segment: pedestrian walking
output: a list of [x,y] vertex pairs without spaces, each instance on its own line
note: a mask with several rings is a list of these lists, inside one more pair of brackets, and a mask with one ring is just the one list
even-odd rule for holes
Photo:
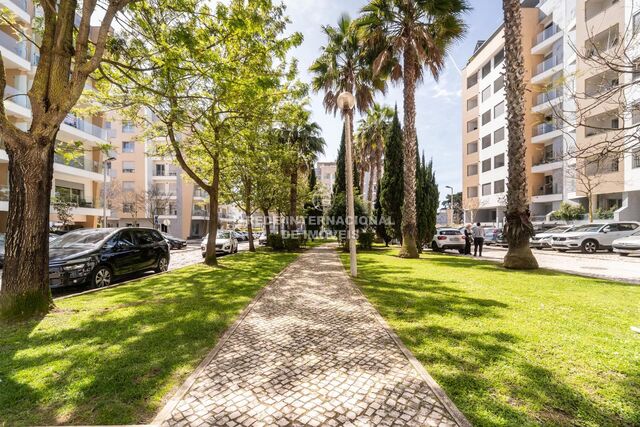
[[464,254],[466,255],[470,255],[471,253],[471,245],[473,241],[473,237],[472,228],[471,224],[467,224],[465,227],[464,231],[465,241],[465,245]]
[[483,227],[482,228],[479,221],[473,228],[472,232],[474,245],[474,256],[478,256],[478,251],[480,258],[482,255],[483,246],[486,235],[485,231]]

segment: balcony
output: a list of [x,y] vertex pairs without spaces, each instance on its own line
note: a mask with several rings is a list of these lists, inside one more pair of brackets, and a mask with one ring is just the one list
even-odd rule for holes
[[561,153],[554,153],[550,155],[546,154],[533,161],[532,170],[533,173],[543,173],[562,168],[563,165]]
[[194,197],[197,198],[201,198],[203,199],[209,197],[209,196],[205,191],[200,189],[196,189],[194,192]]
[[535,191],[532,198],[532,202],[537,203],[547,203],[556,201],[560,201],[563,199],[562,188],[560,184],[556,183],[548,183],[543,186]]
[[6,33],[0,30],[0,48],[2,48],[3,59],[6,68],[16,68],[28,71],[32,68],[29,59],[28,61],[27,46],[26,41],[20,41]]
[[558,124],[550,122],[548,123],[542,123],[538,125],[534,126],[532,134],[532,143],[541,143],[552,139],[562,134],[562,127]]
[[26,0],[0,0],[0,9],[6,7],[17,18],[22,21],[26,23],[31,23],[31,18],[27,9],[27,4]]
[[532,54],[540,54],[544,53],[550,49],[556,41],[562,37],[563,31],[556,25],[554,24],[539,33],[533,40]]
[[564,92],[562,87],[558,87],[550,90],[546,92],[538,94],[535,99],[533,108],[532,109],[533,112],[540,113],[546,111],[550,109],[561,102],[563,98]]
[[538,84],[550,79],[554,74],[561,70],[563,65],[563,61],[562,57],[552,56],[546,60],[536,66],[536,69],[531,81],[534,84]]
[[597,16],[618,2],[618,0],[590,0],[585,3],[585,21],[588,21]]
[[207,219],[209,218],[209,214],[207,210],[201,209],[196,209],[194,208],[192,213],[192,217],[204,218]]
[[97,138],[102,140],[106,140],[108,134],[107,130],[101,127],[95,125],[81,118],[79,118],[71,114],[70,114],[64,119],[63,123],[69,126],[91,135]]
[[[54,154],[54,170],[63,173],[79,176],[93,180],[102,182],[103,178],[104,180],[102,162],[94,161],[88,161],[83,155],[75,159],[67,159],[58,154]],[[110,182],[110,177],[107,175],[107,181]]]

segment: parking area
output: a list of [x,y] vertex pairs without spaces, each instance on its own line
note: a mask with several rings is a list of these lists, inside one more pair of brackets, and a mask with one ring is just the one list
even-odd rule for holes
[[[635,256],[623,257],[615,253],[603,252],[598,252],[594,254],[586,254],[574,252],[561,253],[550,250],[533,250],[540,267],[548,269],[600,278],[623,281],[631,283],[640,284],[640,257]],[[484,249],[483,258],[498,261],[502,261],[508,249],[492,246]]]

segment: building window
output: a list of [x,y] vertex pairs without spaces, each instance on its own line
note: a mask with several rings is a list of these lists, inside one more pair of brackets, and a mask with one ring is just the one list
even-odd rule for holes
[[128,192],[136,190],[135,189],[135,182],[133,181],[123,181],[122,184],[122,189],[124,192]]
[[134,173],[135,171],[135,162],[131,161],[123,161],[122,166],[122,172],[125,173]]
[[131,133],[135,132],[135,124],[131,121],[123,121],[122,124],[122,133]]
[[482,184],[482,195],[485,196],[491,195],[492,183]]
[[473,97],[467,100],[467,111],[469,111],[477,107],[478,105],[478,97],[476,96]]
[[494,157],[494,169],[496,169],[505,166],[505,155],[503,154],[501,154]]
[[469,154],[476,153],[478,150],[478,146],[477,142],[474,142],[467,144],[467,154]]
[[474,74],[468,77],[467,80],[467,89],[468,89],[476,85],[478,81],[478,73],[474,73]]
[[493,59],[494,67],[495,68],[504,61],[504,49],[502,49],[495,55]]
[[491,86],[487,86],[482,92],[481,96],[482,102],[486,102],[490,97],[492,94],[491,90]]
[[633,17],[633,34],[635,35],[640,33],[640,12],[637,12]]
[[484,125],[488,124],[491,120],[491,110],[488,110],[482,114],[482,125]]
[[494,90],[493,88],[494,93],[496,93],[504,87],[504,76],[500,76],[499,78],[494,81]]
[[638,146],[633,149],[632,154],[632,167],[633,169],[640,168],[640,146]]
[[491,146],[491,134],[487,135],[482,138],[482,148],[485,149]]
[[123,213],[133,213],[134,209],[134,204],[132,203],[123,203],[123,205],[122,209]]
[[495,144],[504,140],[505,136],[505,128],[503,127],[501,128],[500,128],[494,132],[494,144]]
[[132,141],[124,141],[122,144],[122,152],[125,153],[133,153],[135,149],[135,143]]
[[505,184],[504,180],[494,181],[494,194],[498,194],[506,192],[505,191]]
[[474,119],[468,122],[467,123],[467,132],[471,132],[477,130],[478,128],[478,120],[476,119]]
[[504,101],[494,107],[494,118],[498,117],[504,114],[505,109],[504,106],[505,105]]
[[486,172],[490,170],[491,170],[491,159],[487,159],[483,161],[482,162],[482,172]]
[[491,71],[491,61],[490,61],[482,67],[482,78],[485,78]]
[[632,124],[635,125],[640,124],[640,103],[637,103],[632,106]]
[[155,166],[155,170],[154,175],[157,176],[165,176],[165,165],[163,164],[156,164]]
[[473,186],[471,187],[467,187],[467,197],[469,198],[473,198],[478,197],[478,188],[477,186]]
[[478,165],[476,164],[470,164],[472,165],[467,165],[467,176],[474,176],[478,174]]

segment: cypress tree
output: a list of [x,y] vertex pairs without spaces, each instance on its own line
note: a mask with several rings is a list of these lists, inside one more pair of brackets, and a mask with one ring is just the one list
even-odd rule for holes
[[404,170],[403,159],[403,135],[396,107],[391,127],[386,140],[384,159],[384,171],[380,185],[380,202],[384,216],[390,220],[392,224],[389,228],[390,237],[401,239],[402,235],[401,229],[402,221],[403,191],[404,187],[402,170]]
[[309,191],[313,192],[316,188],[317,182],[317,178],[316,174],[315,169],[312,164],[311,166],[310,164],[310,171],[308,183],[309,185]]
[[417,162],[419,172],[419,176],[417,180],[417,192],[416,196],[417,212],[417,225],[418,233],[417,242],[419,249],[426,244],[429,245],[435,232],[437,212],[439,204],[439,193],[433,169],[432,160],[427,164],[423,153],[422,160]]
[[[378,237],[383,240],[387,247],[391,239],[388,232],[386,223],[383,220],[384,216],[383,211],[380,200],[380,191],[377,191],[374,206],[375,230]],[[380,188],[380,182],[379,180],[376,188]]]

